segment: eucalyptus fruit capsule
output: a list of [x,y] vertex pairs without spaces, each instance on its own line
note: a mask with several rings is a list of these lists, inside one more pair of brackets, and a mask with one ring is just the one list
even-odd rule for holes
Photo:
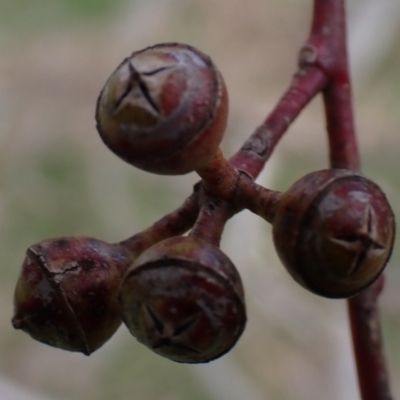
[[174,361],[185,363],[204,363],[220,357],[233,347],[242,333],[246,322],[246,315],[243,288],[239,274],[230,260],[219,248],[199,239],[188,237],[175,237],[161,242],[151,247],[140,256],[129,269],[121,286],[120,298],[123,320],[132,334],[140,342],[158,354]]
[[127,162],[148,172],[176,175],[191,172],[205,165],[211,160],[218,149],[225,130],[228,110],[228,98],[226,88],[221,75],[209,57],[192,46],[176,43],[167,43],[155,45],[133,53],[120,64],[107,81],[99,96],[96,111],[97,129],[103,141],[110,150]]
[[131,263],[130,254],[123,246],[109,244],[96,239],[87,237],[71,238],[62,237],[43,241],[30,247],[27,252],[16,287],[14,297],[14,315],[12,322],[14,328],[22,330],[40,342],[69,351],[80,352],[89,355],[103,345],[115,332],[122,322],[118,299],[117,297],[122,275]]
[[324,297],[339,298],[350,297],[372,284],[382,272],[390,257],[395,235],[395,218],[389,202],[379,186],[361,174],[343,169],[327,169],[310,173],[296,182],[281,196],[273,221],[273,236],[278,255],[286,268],[296,281],[309,290]]

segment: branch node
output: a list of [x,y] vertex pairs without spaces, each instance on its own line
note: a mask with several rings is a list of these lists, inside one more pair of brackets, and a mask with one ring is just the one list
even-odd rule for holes
[[303,68],[307,66],[313,65],[317,61],[318,55],[318,51],[316,47],[312,45],[308,44],[305,44],[301,49],[299,53],[298,62],[300,68]]

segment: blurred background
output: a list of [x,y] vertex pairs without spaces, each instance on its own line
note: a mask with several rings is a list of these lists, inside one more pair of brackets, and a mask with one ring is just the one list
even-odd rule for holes
[[[74,235],[88,235],[112,242],[121,240],[146,227],[181,203],[197,180],[194,174],[181,177],[159,177],[136,170],[118,159],[102,145],[95,128],[94,113],[96,98],[106,79],[121,61],[134,50],[159,42],[176,41],[192,44],[212,56],[226,80],[231,102],[229,125],[223,144],[225,155],[231,156],[269,112],[287,86],[295,70],[298,50],[308,36],[313,2],[294,0],[72,0],[0,0],[0,399],[5,400],[264,400],[355,400],[358,395],[344,301],[323,299],[307,292],[292,281],[278,260],[272,245],[270,226],[248,212],[242,212],[228,223],[222,245],[242,274],[246,292],[249,320],[242,338],[228,355],[207,365],[195,366],[180,365],[156,356],[137,342],[123,326],[105,346],[89,357],[65,352],[35,342],[27,335],[12,328],[13,292],[26,247],[45,238]],[[400,152],[400,3],[396,0],[349,0],[350,61],[353,70],[356,119],[364,172],[382,186],[399,216],[400,212],[399,156]],[[321,100],[317,97],[293,125],[278,147],[258,181],[271,188],[283,191],[296,179],[308,172],[327,166],[327,151]],[[400,249],[397,244],[387,270],[386,288],[381,299],[384,337],[395,398],[400,396],[400,294]]]

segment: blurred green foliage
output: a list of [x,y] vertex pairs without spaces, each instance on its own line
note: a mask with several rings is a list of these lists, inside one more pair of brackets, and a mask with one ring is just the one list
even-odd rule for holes
[[22,34],[57,27],[59,30],[61,26],[68,27],[73,22],[82,24],[90,22],[92,20],[105,17],[116,11],[121,4],[122,0],[0,0],[0,25],[2,30],[6,29],[15,33]]

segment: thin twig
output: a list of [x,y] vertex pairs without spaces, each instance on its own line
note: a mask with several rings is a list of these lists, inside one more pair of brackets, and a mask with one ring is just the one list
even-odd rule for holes
[[[330,77],[330,81],[323,91],[330,151],[330,163],[333,168],[344,168],[358,170],[360,166],[359,156],[353,120],[351,97],[351,86],[347,56],[344,0],[314,0],[314,20],[309,42],[309,46],[319,46],[315,62],[323,68]],[[348,300],[348,307],[352,338],[358,374],[358,378],[362,400],[392,400],[383,347],[378,305],[377,300],[382,287],[383,276],[378,282],[365,290],[360,294]]]

